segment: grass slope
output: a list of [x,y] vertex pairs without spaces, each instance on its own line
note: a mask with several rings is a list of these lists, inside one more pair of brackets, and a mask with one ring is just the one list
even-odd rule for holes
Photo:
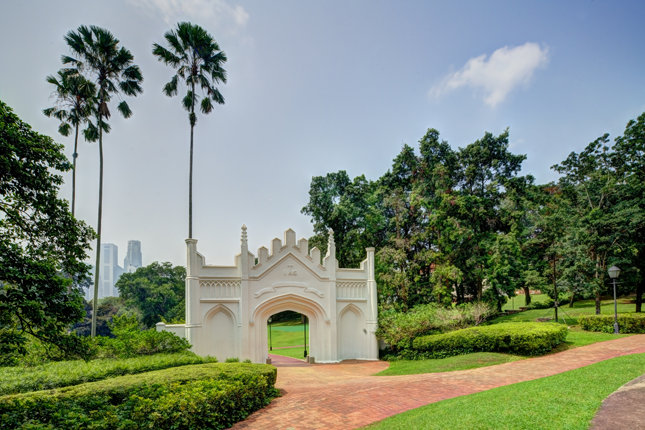
[[[279,347],[296,346],[304,344],[304,328],[298,319],[297,321],[291,321],[276,323],[272,324],[271,331],[271,342],[274,348]],[[267,327],[267,337],[269,340],[269,327]],[[307,332],[307,342],[309,345],[309,332]]]
[[[578,325],[577,317],[584,315],[595,315],[595,302],[592,300],[583,300],[574,303],[574,308],[569,308],[567,303],[559,308],[558,320],[561,324],[564,318],[568,325]],[[553,318],[554,314],[553,309],[538,309],[521,312],[516,314],[500,317],[493,320],[489,323],[512,322],[533,322],[538,318],[549,317]],[[619,313],[633,313],[636,306],[627,299],[619,299],[617,308]],[[614,311],[613,304],[613,300],[603,300],[601,303],[601,314],[606,315],[613,315]]]
[[[519,295],[507,300],[509,301],[502,307],[502,311],[511,310],[517,310],[521,307],[525,306],[525,295]],[[541,294],[537,295],[531,295],[531,299],[532,303],[543,302],[549,299],[549,296],[546,294]]]
[[507,354],[495,353],[489,353],[476,353],[440,359],[426,360],[404,360],[391,362],[389,368],[376,374],[375,376],[387,376],[445,372],[470,369],[500,364],[523,359],[524,357]]
[[269,351],[270,354],[283,356],[295,358],[303,360],[305,359],[304,354],[304,347],[295,347],[297,348],[274,349],[273,351]]
[[609,360],[571,371],[548,377],[497,388],[475,394],[463,396],[435,403],[403,413],[365,427],[370,430],[383,429],[393,430],[402,429],[468,429],[538,429],[542,430],[587,429],[603,399],[624,384],[645,373],[645,354],[636,354]]

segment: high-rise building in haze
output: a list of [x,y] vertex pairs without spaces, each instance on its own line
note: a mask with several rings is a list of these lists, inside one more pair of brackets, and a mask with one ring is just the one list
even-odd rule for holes
[[125,272],[130,273],[136,271],[136,268],[142,267],[142,261],[141,242],[137,240],[130,240],[128,243],[128,249],[127,254],[124,260],[124,264],[123,268]]
[[[99,276],[98,299],[111,296],[119,296],[118,290],[114,287],[121,275],[125,272],[130,273],[136,271],[137,268],[142,267],[141,241],[133,240],[128,242],[128,250],[127,255],[124,260],[124,267],[118,266],[118,247],[110,243],[101,243],[101,249],[100,264],[101,270]],[[91,301],[94,296],[94,265],[90,269],[92,284],[86,294],[86,300]]]

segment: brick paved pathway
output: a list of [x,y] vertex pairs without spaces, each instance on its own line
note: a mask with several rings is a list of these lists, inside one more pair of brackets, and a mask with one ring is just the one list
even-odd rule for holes
[[438,401],[482,391],[497,387],[549,376],[619,356],[645,352],[645,334],[628,337],[594,344],[569,350],[556,354],[476,369],[431,374],[396,376],[370,376],[388,367],[386,362],[359,362],[335,364],[318,364],[310,365],[302,361],[285,357],[272,356],[273,363],[278,367],[278,379],[276,385],[284,395],[275,400],[267,407],[250,416],[246,421],[238,423],[233,429],[294,430],[317,429],[354,429],[402,412]]

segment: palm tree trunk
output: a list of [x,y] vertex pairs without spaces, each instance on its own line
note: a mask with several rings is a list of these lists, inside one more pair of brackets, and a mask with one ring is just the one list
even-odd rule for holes
[[72,189],[73,187],[72,194],[72,201],[71,210],[73,217],[75,214],[75,192],[76,174],[76,170],[77,150],[78,138],[79,128],[79,124],[76,124],[75,140],[75,144],[73,156],[73,172]]
[[193,144],[194,130],[195,120],[194,107],[195,97],[194,93],[195,89],[195,85],[193,81],[192,86],[192,93],[191,110],[190,119],[191,127],[190,150],[189,183],[189,234],[188,238],[192,240],[192,189],[193,167]]
[[[94,292],[92,307],[92,317],[91,336],[95,338],[96,332],[97,308],[99,279],[100,277],[100,264],[101,242],[102,201],[103,181],[103,159],[102,136],[102,116],[99,112],[99,171],[100,175],[99,182],[99,201],[98,212],[97,235],[96,258],[95,269]],[[101,97],[101,106],[104,100]]]

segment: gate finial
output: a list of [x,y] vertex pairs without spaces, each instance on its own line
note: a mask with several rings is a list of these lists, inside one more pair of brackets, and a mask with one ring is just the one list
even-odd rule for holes
[[329,228],[328,231],[329,236],[328,243],[329,245],[333,245],[335,244],[334,237],[334,232],[332,228]]
[[243,224],[242,227],[241,242],[242,244],[246,244],[247,242],[247,228],[245,224]]

